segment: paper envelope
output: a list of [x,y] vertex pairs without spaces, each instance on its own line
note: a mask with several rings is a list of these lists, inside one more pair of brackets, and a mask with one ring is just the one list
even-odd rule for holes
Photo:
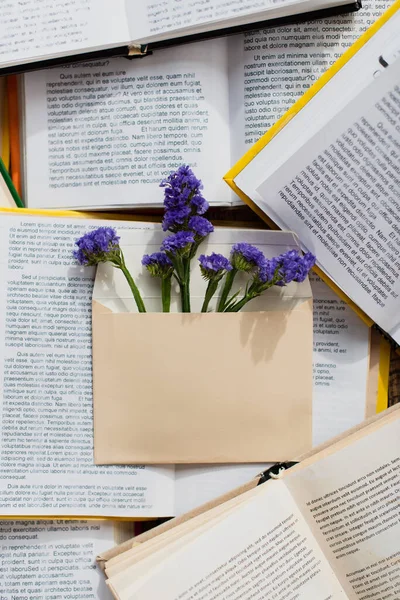
[[[119,272],[106,263],[98,268],[93,297],[93,371],[95,464],[239,463],[280,461],[311,449],[312,405],[312,307],[311,290],[308,282],[272,289],[240,313],[194,313],[189,314],[150,312],[141,315],[135,312],[129,288]],[[159,283],[139,269],[141,254],[156,251],[162,239],[160,232],[134,232],[121,240],[126,262],[140,289],[148,310],[159,310]],[[232,243],[240,240],[253,243],[271,257],[298,245],[292,233],[283,232],[223,230],[213,233],[212,240],[200,248],[205,254],[214,251],[228,253]],[[194,264],[192,279],[192,310],[199,312],[206,285]],[[171,310],[177,311],[178,293],[174,290]]]

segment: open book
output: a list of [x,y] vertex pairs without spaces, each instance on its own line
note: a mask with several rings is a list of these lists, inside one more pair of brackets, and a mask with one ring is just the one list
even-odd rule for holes
[[321,448],[287,470],[271,470],[275,477],[245,493],[233,492],[230,499],[206,511],[198,511],[197,516],[171,522],[157,535],[156,529],[145,543],[138,543],[107,561],[105,567],[109,587],[117,600],[152,600],[161,596],[165,600],[190,599],[203,600],[214,598],[253,600],[272,598],[276,600],[355,600],[399,598],[399,562],[400,408],[395,407],[330,445]]
[[190,164],[204,184],[206,197],[212,205],[229,205],[236,201],[221,177],[274,122],[378,16],[392,0],[365,0],[363,10],[335,18],[263,30],[186,45],[183,53],[181,47],[165,49],[140,61],[128,61],[124,59],[100,60],[36,72],[25,76],[23,109],[24,165],[24,199],[30,208],[110,208],[156,206],[163,202],[159,181],[182,163]]
[[205,3],[201,0],[196,0],[188,4],[173,0],[144,0],[139,2],[131,0],[114,0],[111,4],[106,0],[73,0],[39,3],[29,0],[22,5],[16,0],[11,0],[4,9],[0,25],[0,70],[2,74],[25,70],[31,62],[34,68],[51,64],[63,63],[78,55],[80,59],[113,56],[130,56],[137,53],[144,54],[153,48],[179,41],[188,41],[197,36],[208,36],[248,27],[255,23],[265,26],[270,22],[289,21],[295,16],[307,15],[316,17],[324,14],[357,10],[362,5],[359,0],[243,0],[213,0]]
[[128,535],[132,536],[133,526],[128,523],[110,523],[99,520],[81,521],[48,520],[44,521],[11,521],[0,521],[1,553],[2,559],[0,585],[0,599],[5,600],[21,600],[25,598],[32,600],[46,600],[52,598],[69,598],[73,600],[110,600],[111,596],[99,567],[96,567],[96,555],[104,551],[110,544],[122,542]]
[[319,268],[365,313],[396,341],[400,343],[400,321],[398,308],[400,264],[400,205],[399,198],[400,168],[400,95],[399,91],[400,69],[400,2],[396,1],[386,13],[287,115],[260,140],[257,144],[225,177],[229,184],[262,215],[266,215],[280,227],[292,229],[298,233],[303,246],[316,254]]
[[[81,269],[73,261],[71,252],[75,239],[92,227],[114,224],[123,236],[125,230],[148,229],[156,225],[138,221],[106,221],[72,213],[31,213],[25,209],[4,210],[0,211],[2,255],[0,266],[2,286],[0,296],[0,366],[1,398],[0,515],[4,518],[34,518],[52,515],[57,518],[86,517],[127,517],[132,518],[179,515],[248,480],[263,469],[264,465],[228,465],[211,468],[181,465],[175,468],[94,466],[93,461],[93,438],[91,352],[91,312],[94,269]],[[381,407],[387,399],[387,378],[379,379],[379,347],[370,346],[368,328],[322,284],[317,282],[313,290],[317,308],[315,334],[313,403],[314,407],[313,444],[324,441],[358,423],[376,410],[377,398]]]

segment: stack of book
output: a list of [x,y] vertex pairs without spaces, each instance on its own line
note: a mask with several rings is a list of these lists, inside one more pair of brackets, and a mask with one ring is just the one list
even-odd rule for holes
[[[399,210],[399,1],[369,0],[358,13],[358,1],[318,0],[193,3],[191,8],[172,2],[144,2],[141,8],[120,0],[111,7],[92,2],[63,2],[53,14],[32,2],[23,10],[12,1],[0,26],[0,74],[21,73],[19,104],[22,161],[11,165],[27,209],[14,209],[18,194],[5,169],[0,180],[2,246],[0,307],[1,353],[0,533],[2,544],[0,599],[115,598],[273,598],[280,599],[339,598],[398,597],[395,578],[399,526],[393,509],[398,501],[398,413],[397,409],[329,445],[325,443],[386,408],[390,346],[371,327],[375,322],[391,340],[400,341],[397,311],[400,240]],[[90,228],[111,224],[130,237],[159,227],[133,211],[160,205],[159,181],[181,163],[189,163],[202,178],[212,206],[233,207],[244,201],[268,224],[298,233],[302,248],[316,253],[319,270],[310,278],[314,301],[313,400],[313,445],[325,444],[314,453],[286,457],[300,466],[274,470],[261,478],[256,475],[269,470],[269,464],[179,465],[94,465],[91,314],[94,268],[81,270],[70,255],[75,239]],[[178,517],[160,529],[133,542],[132,520]],[[19,136],[3,119],[2,157],[7,163],[7,144],[19,144]],[[94,211],[126,209],[110,216]],[[95,565],[97,554],[109,581]]]

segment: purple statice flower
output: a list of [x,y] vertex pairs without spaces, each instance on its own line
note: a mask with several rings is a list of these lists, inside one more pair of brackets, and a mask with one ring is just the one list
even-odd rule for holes
[[303,282],[306,278],[310,270],[315,265],[316,258],[312,253],[308,252],[303,256],[296,250],[291,250],[275,258],[278,272],[277,273],[278,280],[275,285],[283,286],[293,281],[298,282]]
[[189,219],[188,226],[191,231],[193,231],[198,238],[205,238],[209,234],[214,231],[214,227],[210,221],[204,217],[198,216],[194,216]]
[[199,259],[201,272],[204,279],[209,280],[213,279],[217,277],[219,278],[227,271],[231,271],[233,267],[231,265],[229,260],[222,255],[217,253],[213,253],[210,255],[200,255]]
[[85,234],[75,242],[77,249],[73,251],[74,258],[82,265],[86,266],[95,265],[101,262],[106,262],[120,255],[120,250],[119,242],[120,238],[117,234],[116,230],[110,227],[100,227]]
[[252,245],[247,243],[235,243],[232,248],[230,261],[231,260],[232,267],[238,270],[250,273],[262,269],[265,265],[265,261],[267,260],[264,255],[259,249]]
[[177,230],[184,225],[185,225],[187,220],[191,213],[190,206],[185,205],[174,208],[166,210],[163,219],[162,226],[164,231],[170,230],[173,231]]
[[203,187],[201,180],[197,179],[193,172],[188,165],[182,165],[174,172],[170,173],[170,175],[160,183],[160,187],[164,187],[164,205],[167,210],[176,208],[188,205],[193,198],[198,197],[202,197],[200,191]]
[[192,210],[198,215],[202,215],[206,213],[209,207],[209,204],[201,194],[196,194],[191,198],[190,203]]
[[189,231],[178,231],[178,232],[165,238],[161,246],[161,250],[173,256],[181,251],[185,251],[189,245],[195,242],[195,237],[193,232]]
[[276,258],[270,259],[265,258],[264,262],[259,266],[255,274],[255,276],[262,284],[266,284],[273,283],[276,272],[278,265]]
[[142,264],[149,272],[153,277],[159,277],[163,279],[171,276],[173,272],[173,268],[172,263],[168,257],[164,252],[157,252],[150,255],[144,255],[142,259]]

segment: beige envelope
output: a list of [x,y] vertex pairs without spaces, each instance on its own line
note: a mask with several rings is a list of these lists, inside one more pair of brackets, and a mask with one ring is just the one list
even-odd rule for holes
[[[281,461],[310,450],[312,441],[312,305],[310,286],[307,282],[300,293],[277,289],[264,304],[268,310],[242,313],[171,314],[125,312],[127,298],[117,290],[114,303],[103,300],[100,286],[95,287],[93,306],[93,371],[95,464],[238,463]],[[275,240],[290,236],[291,244],[295,246],[293,234],[278,232],[262,232]],[[98,277],[103,278],[109,287],[115,272],[105,267]],[[126,258],[137,252],[137,245],[132,252],[126,247]],[[140,275],[136,281],[142,285]]]

